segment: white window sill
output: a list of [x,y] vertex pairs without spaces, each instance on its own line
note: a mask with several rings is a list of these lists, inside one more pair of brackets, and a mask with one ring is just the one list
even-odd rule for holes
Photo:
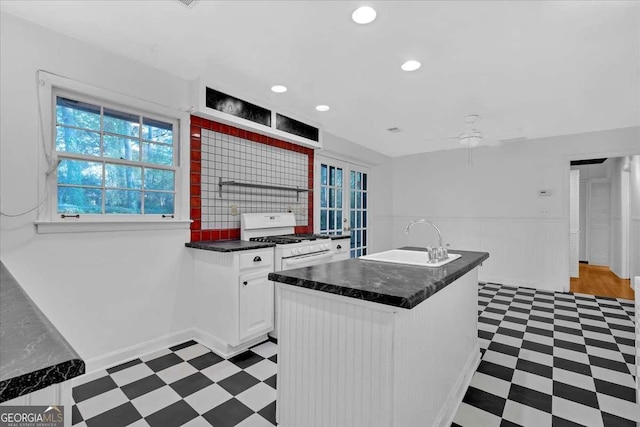
[[168,230],[189,229],[192,220],[183,220],[169,219],[167,220],[153,220],[137,221],[131,220],[109,221],[77,221],[73,220],[65,221],[35,221],[36,230],[38,234],[68,233],[91,232],[137,231],[158,230]]

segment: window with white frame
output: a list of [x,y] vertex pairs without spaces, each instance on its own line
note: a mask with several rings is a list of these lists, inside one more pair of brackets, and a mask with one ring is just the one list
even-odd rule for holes
[[143,217],[153,215],[173,218],[176,211],[176,176],[178,168],[178,121],[129,108],[114,106],[96,99],[56,90],[53,94],[54,107],[53,111],[55,150],[58,161],[56,185],[56,213],[62,217],[107,217],[126,216]]

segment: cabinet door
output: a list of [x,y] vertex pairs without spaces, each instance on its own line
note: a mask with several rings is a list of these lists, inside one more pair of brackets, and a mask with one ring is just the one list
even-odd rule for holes
[[241,275],[239,286],[239,338],[241,342],[261,334],[269,332],[273,329],[274,305],[274,288],[273,283],[267,279],[268,271],[254,273]]

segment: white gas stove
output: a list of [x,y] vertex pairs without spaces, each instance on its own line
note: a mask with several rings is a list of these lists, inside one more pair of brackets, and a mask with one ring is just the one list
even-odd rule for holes
[[295,217],[293,213],[250,213],[241,215],[241,240],[275,243],[274,258],[274,270],[278,271],[331,262],[334,254],[329,236],[313,234],[295,234]]

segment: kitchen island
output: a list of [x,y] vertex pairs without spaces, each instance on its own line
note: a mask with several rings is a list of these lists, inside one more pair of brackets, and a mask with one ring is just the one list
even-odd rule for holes
[[[451,250],[463,256],[439,268],[405,265],[357,259],[353,259],[269,274],[269,279],[277,282],[280,296],[280,310],[278,370],[278,421],[280,426],[437,426],[450,424],[480,359],[477,337],[477,298],[478,266],[489,257],[489,253]],[[420,251],[424,248],[402,248]]]

